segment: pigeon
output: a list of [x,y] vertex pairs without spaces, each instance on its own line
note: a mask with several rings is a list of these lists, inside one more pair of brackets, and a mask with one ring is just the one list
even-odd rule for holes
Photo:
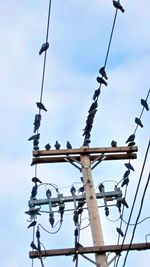
[[113,140],[112,139],[111,146],[113,147],[117,147],[117,142]]
[[120,228],[116,228],[117,231],[120,236],[121,234],[122,238],[124,235],[121,229]]
[[98,96],[99,97],[101,91],[99,87],[97,90],[95,90],[93,97],[93,99],[94,101],[97,100]]
[[121,6],[120,1],[117,1],[113,0],[113,3],[114,7],[120,10],[121,10],[122,13],[126,12],[125,11],[123,7]]
[[97,77],[96,79],[98,83],[103,84],[104,84],[106,87],[108,83],[101,77]]
[[49,200],[51,196],[51,192],[49,188],[47,191],[46,189],[46,196]]
[[70,190],[70,191],[73,197],[74,195],[75,197],[76,190],[74,186],[72,186]]
[[99,72],[102,76],[103,77],[107,80],[108,79],[105,69],[105,67],[101,67],[99,71]]
[[40,55],[49,48],[49,43],[47,42],[45,43],[43,43],[41,48],[39,52],[39,56]]
[[32,188],[31,194],[31,198],[35,198],[37,194],[37,191],[38,187],[36,183]]
[[103,184],[101,182],[98,187],[100,192],[100,193],[104,192],[104,188],[105,188]]
[[149,111],[149,107],[147,101],[143,99],[141,99],[141,105],[148,111]]
[[56,145],[54,145],[57,151],[58,150],[59,150],[61,146],[58,142],[57,140],[55,144]]
[[90,113],[98,107],[97,99],[96,101],[92,103],[88,112]]
[[39,140],[40,136],[40,133],[39,133],[37,134],[36,134],[32,136],[27,140],[30,141],[32,140],[35,141]]
[[141,118],[137,118],[136,116],[135,121],[135,123],[139,126],[143,128],[143,125],[140,119]]
[[72,146],[69,141],[67,141],[66,148],[68,149],[72,149]]
[[34,132],[35,134],[36,130],[38,130],[40,126],[41,118],[41,114],[36,114],[35,117],[34,124],[33,122],[34,126]]
[[83,193],[84,191],[84,186],[83,186],[78,189],[78,193]]
[[47,111],[47,110],[43,104],[41,103],[43,102],[36,102],[38,108],[42,110]]
[[30,245],[31,248],[35,250],[39,250],[38,249],[34,243],[33,240]]
[[42,183],[42,181],[40,181],[37,177],[33,177],[32,180],[32,182],[36,183],[35,184],[39,182],[40,183]]
[[123,178],[124,179],[129,176],[130,172],[130,169],[129,169],[124,173]]
[[37,221],[32,221],[34,222],[31,222],[29,226],[28,227],[28,228],[33,227],[36,225]]
[[54,226],[55,221],[53,212],[52,211],[49,215],[49,221],[52,227]]
[[122,188],[124,185],[127,185],[128,187],[129,179],[127,176],[123,181],[121,185]]
[[134,146],[136,143],[133,141],[129,143],[128,146]]
[[131,170],[134,171],[134,169],[132,165],[130,164],[132,163],[125,163],[124,166],[125,164],[126,168]]
[[50,150],[51,146],[49,143],[45,145],[45,149],[48,150]]
[[126,143],[134,141],[135,137],[135,134],[133,134],[129,136],[126,142]]

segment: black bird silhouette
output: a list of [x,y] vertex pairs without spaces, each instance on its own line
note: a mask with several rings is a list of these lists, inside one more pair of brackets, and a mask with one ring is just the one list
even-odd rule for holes
[[98,83],[103,84],[104,84],[106,87],[108,83],[101,77],[97,77],[96,79]]
[[32,140],[35,141],[39,140],[40,136],[40,133],[33,135],[27,140],[30,141]]
[[104,188],[105,188],[103,184],[101,182],[98,187],[100,192],[100,193],[104,192]]
[[40,126],[41,118],[41,114],[36,114],[35,117],[34,124],[33,122],[34,126],[34,132],[35,134],[36,130],[38,130]]
[[124,166],[125,164],[126,168],[131,170],[134,171],[134,169],[132,165],[130,164],[132,163],[125,163]]
[[120,236],[121,234],[122,238],[124,235],[121,229],[120,228],[116,228],[117,231]]
[[111,146],[113,147],[117,147],[117,142],[113,140],[112,139]]
[[47,111],[47,109],[45,107],[42,102],[36,102],[38,108],[42,110]]
[[76,189],[73,185],[70,190],[70,191],[73,197],[74,195],[75,197],[76,191]]
[[143,99],[141,99],[141,105],[148,111],[149,111],[149,107],[147,101]]
[[67,141],[66,148],[68,149],[72,149],[72,146],[69,141]]
[[129,143],[128,146],[134,146],[136,143],[133,141]]
[[90,113],[98,107],[98,105],[97,101],[96,101],[92,103],[88,112]]
[[31,222],[29,226],[28,227],[28,228],[33,227],[35,226],[37,222],[36,221],[32,221],[34,222]]
[[107,80],[108,79],[105,69],[105,67],[101,67],[99,71],[99,72],[102,76],[103,77]]
[[83,195],[84,190],[84,186],[83,186],[78,189],[78,193],[82,193]]
[[130,175],[130,169],[129,169],[124,173],[123,178],[124,179]]
[[124,180],[123,178],[123,181],[121,185],[122,188],[124,185],[127,185],[128,187],[129,179],[127,176]]
[[114,7],[120,10],[124,13],[125,11],[123,7],[121,6],[120,1],[117,1],[113,0],[113,3]]
[[40,55],[49,48],[49,43],[47,42],[45,43],[43,43],[41,48],[39,52],[39,56]]
[[40,182],[38,183],[42,183],[43,182],[36,177],[33,177],[32,180],[32,182],[36,183]]
[[61,146],[58,142],[57,140],[55,144],[56,145],[54,145],[57,151],[58,150],[59,150]]
[[133,134],[129,136],[126,142],[126,143],[134,141],[135,137],[135,134]]
[[32,188],[31,194],[31,198],[35,198],[37,194],[37,191],[38,187],[36,183]]
[[45,145],[45,149],[48,150],[50,150],[51,146],[49,143]]
[[31,248],[35,250],[38,250],[37,246],[35,245],[33,241],[32,241],[30,245]]
[[95,90],[93,97],[93,99],[94,101],[97,100],[98,96],[99,97],[101,91],[99,87],[97,90]]
[[137,118],[136,116],[135,121],[135,123],[141,127],[143,128],[143,125],[140,119],[141,118]]

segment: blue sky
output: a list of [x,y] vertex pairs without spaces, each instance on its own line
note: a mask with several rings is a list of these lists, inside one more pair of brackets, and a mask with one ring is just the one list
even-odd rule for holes
[[[11,2],[1,1],[0,5],[1,45],[0,54],[1,62],[0,83],[1,87],[0,94],[1,102],[0,109],[1,119],[0,142],[1,152],[0,171],[1,175],[0,184],[1,200],[0,204],[1,216],[1,252],[0,261],[3,266],[22,267],[31,266],[31,262],[28,257],[29,245],[32,239],[32,231],[27,229],[28,223],[24,211],[28,209],[28,200],[30,196],[32,184],[31,179],[34,175],[34,167],[30,166],[32,158],[32,144],[28,142],[28,138],[33,134],[33,120],[37,110],[35,102],[39,101],[43,61],[43,57],[38,55],[41,45],[45,40],[47,17],[48,1],[24,1],[12,0]],[[48,50],[43,102],[48,109],[48,113],[42,113],[40,148],[43,149],[48,142],[53,146],[57,139],[64,148],[68,139],[74,147],[81,147],[83,140],[82,134],[88,110],[91,104],[94,90],[98,88],[96,80],[99,69],[103,65],[115,11],[111,0],[92,0],[73,1],[69,0],[61,1],[52,1],[52,8],[49,38],[50,46]],[[127,138],[135,129],[134,118],[140,115],[141,110],[140,99],[146,97],[149,87],[150,44],[149,16],[150,4],[148,0],[141,1],[137,0],[127,1],[121,1],[126,13],[118,13],[113,39],[107,66],[108,88],[103,87],[99,102],[99,106],[92,131],[92,139],[91,146],[96,147],[110,146],[112,138],[116,140],[119,146],[123,146]],[[38,177],[44,182],[54,182],[61,188],[61,192],[68,195],[72,183],[79,182],[80,173],[70,165],[55,165],[38,166]],[[145,111],[142,120],[144,128],[137,131],[136,142],[139,148],[138,157],[133,163],[135,170],[132,174],[128,190],[127,200],[131,207],[133,193],[137,184],[149,138],[150,128],[150,113]],[[71,215],[65,215],[62,229],[58,235],[48,235],[42,232],[42,242],[47,249],[73,246],[73,235],[74,227]],[[100,182],[108,180],[119,181],[125,170],[123,161],[117,162],[104,162],[95,169],[93,173],[95,188]],[[117,235],[115,229],[119,224],[109,222],[105,217],[103,208],[101,212],[105,244],[112,244],[117,242]],[[126,266],[130,267],[134,260],[137,266],[149,267],[150,256],[148,252],[135,252],[129,254]],[[145,236],[150,233],[149,220],[145,220],[137,229],[134,242],[145,242]],[[45,259],[45,267],[51,264],[56,267],[62,264],[73,266],[72,257]],[[132,221],[134,222],[137,214],[142,194],[149,171],[149,164],[150,156],[148,156],[147,162],[137,203]],[[86,246],[92,244],[90,231],[88,227],[81,235],[81,243]],[[141,217],[142,219],[150,215],[148,195],[150,188],[148,188]],[[110,211],[110,219],[117,219],[118,214],[114,207]],[[115,182],[108,182],[105,190],[113,190]],[[40,222],[49,228],[46,216],[41,216]],[[81,258],[78,265],[87,266],[87,262]],[[131,226],[126,242],[130,241],[132,229]],[[126,210],[124,219],[128,220],[129,210]],[[40,262],[35,260],[36,267],[40,266]],[[42,197],[45,191],[41,191],[40,196]],[[122,256],[119,267],[124,257]]]

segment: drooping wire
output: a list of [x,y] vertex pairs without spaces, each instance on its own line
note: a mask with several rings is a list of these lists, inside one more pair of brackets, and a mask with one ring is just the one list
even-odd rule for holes
[[[145,217],[144,219],[137,223],[137,225],[141,224],[142,223],[146,220],[150,219],[150,217]],[[122,217],[122,221],[126,224],[130,226],[135,226],[135,222],[133,225],[133,223],[129,223],[129,225]]]
[[[121,247],[122,248],[127,234],[128,228],[130,224],[130,222],[134,208],[137,197],[137,196],[139,189],[143,174],[147,158],[150,146],[150,141],[149,141],[145,156],[144,161],[142,167],[142,168],[139,179],[137,187],[134,198],[131,210],[127,224],[127,225],[124,235]],[[119,257],[115,266],[116,267],[117,267],[119,262]]]
[[[51,232],[46,229],[39,223],[38,225],[46,232],[50,234],[54,234],[58,233],[61,228],[62,224],[61,221],[59,221],[55,224],[57,224],[60,222],[59,228],[54,232]],[[55,226],[56,226],[57,225],[55,225]]]
[[128,250],[127,250],[123,265],[123,267],[125,267],[126,261],[131,247],[134,237],[135,233],[139,218],[140,217],[144,202],[145,195],[150,181],[150,171],[148,177],[144,190],[143,195],[141,201],[139,212],[137,217],[133,231],[131,239]]

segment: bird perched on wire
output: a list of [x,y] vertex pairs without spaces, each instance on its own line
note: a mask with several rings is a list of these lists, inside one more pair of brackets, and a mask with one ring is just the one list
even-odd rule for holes
[[56,145],[54,145],[57,151],[58,150],[59,150],[61,146],[58,142],[57,140],[55,144]]
[[134,171],[134,169],[132,165],[130,164],[132,163],[125,163],[124,166],[125,164],[126,168],[131,170]]
[[148,111],[149,111],[149,107],[147,101],[143,99],[141,99],[141,105]]
[[117,142],[113,140],[112,139],[111,146],[113,147],[117,147]]
[[99,96],[101,91],[99,87],[97,90],[95,90],[93,97],[93,99],[94,101],[98,99]]
[[43,182],[36,177],[33,177],[32,180],[32,182],[36,183],[34,184],[38,183],[42,183]]
[[117,1],[113,0],[113,3],[114,7],[120,10],[121,10],[122,14],[123,13],[126,11],[124,9],[120,3],[120,1]]
[[123,181],[121,185],[122,188],[125,184],[126,185],[128,186],[129,182],[129,178],[127,176],[124,180],[123,178]]
[[93,102],[90,107],[88,111],[90,113],[95,110],[98,106],[97,100]]
[[104,84],[106,87],[108,83],[101,77],[97,77],[96,79],[98,83],[103,84]]
[[49,143],[45,145],[45,149],[48,150],[50,150],[51,146]]
[[39,140],[40,136],[40,133],[33,135],[27,140],[30,141],[32,140],[35,141]]
[[66,148],[68,149],[72,149],[72,146],[69,141],[67,141]]
[[120,228],[116,228],[117,231],[120,236],[121,234],[122,238],[124,235],[121,229]]
[[127,143],[131,142],[135,140],[135,134],[131,134],[128,138],[126,142]]
[[101,67],[99,71],[99,72],[102,76],[103,77],[107,80],[108,79],[105,69],[105,67]]
[[34,221],[30,223],[28,227],[28,228],[33,227],[37,224],[37,221]]
[[38,108],[42,110],[47,111],[47,109],[45,107],[42,102],[36,102]]
[[39,52],[39,56],[40,55],[49,48],[49,43],[47,42],[45,43],[43,43]]
[[36,114],[35,117],[34,124],[33,122],[34,126],[34,132],[35,134],[36,130],[38,130],[40,126],[41,118],[41,114]]
[[143,125],[140,119],[141,118],[137,118],[136,116],[135,121],[135,123],[142,128],[143,128]]

